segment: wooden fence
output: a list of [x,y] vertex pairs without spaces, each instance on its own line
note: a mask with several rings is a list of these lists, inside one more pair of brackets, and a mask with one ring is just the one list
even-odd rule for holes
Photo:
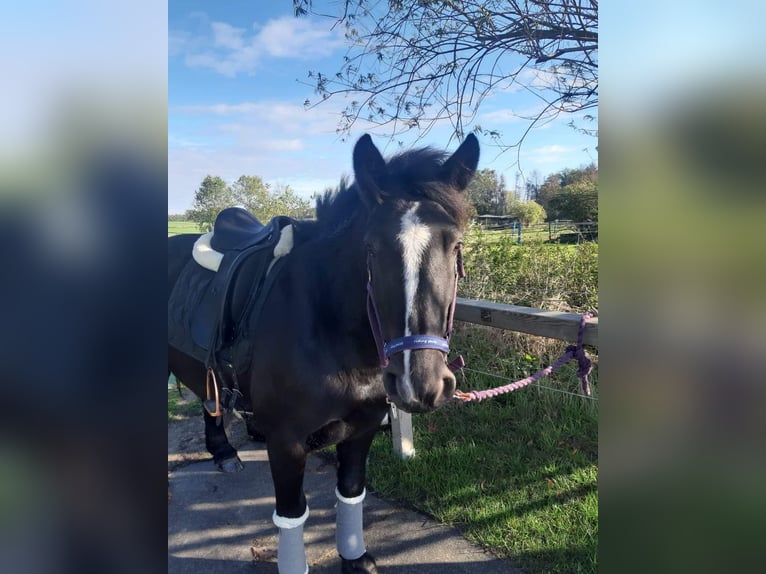
[[[455,320],[572,342],[576,341],[579,328],[581,315],[570,313],[550,311],[527,307],[510,305],[462,298],[458,298],[455,314]],[[398,409],[391,409],[389,416],[392,426],[393,444],[394,450],[403,460],[415,455],[411,415]],[[585,344],[597,347],[598,331],[598,318],[593,318],[587,321],[583,339]]]

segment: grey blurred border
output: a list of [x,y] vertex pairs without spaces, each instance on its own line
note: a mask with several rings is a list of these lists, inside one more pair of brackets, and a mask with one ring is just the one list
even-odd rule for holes
[[600,570],[607,572],[748,572],[763,569],[761,540],[766,509],[766,390],[763,360],[766,356],[765,252],[764,240],[766,141],[766,68],[755,63],[766,50],[766,37],[760,29],[766,15],[763,3],[745,2],[682,2],[601,5],[600,202],[600,469]]
[[0,69],[3,79],[0,103],[0,259],[4,262],[0,284],[0,488],[0,565],[7,572],[149,572],[165,570],[166,558],[166,444],[165,271],[167,160],[167,3],[142,0],[127,2],[45,2],[33,0],[4,7],[0,31]]

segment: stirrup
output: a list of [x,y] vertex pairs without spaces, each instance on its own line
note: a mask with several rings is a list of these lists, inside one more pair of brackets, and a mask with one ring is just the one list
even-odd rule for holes
[[[222,413],[220,406],[218,384],[212,368],[209,368],[207,372],[206,381],[206,398],[203,402],[203,405],[206,411],[213,417],[219,417]],[[211,396],[211,380],[212,382],[212,386],[214,390],[214,400]]]

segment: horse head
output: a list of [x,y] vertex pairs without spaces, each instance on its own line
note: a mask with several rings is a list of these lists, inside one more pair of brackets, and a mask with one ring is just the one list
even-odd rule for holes
[[386,162],[367,134],[355,146],[353,160],[356,186],[367,209],[367,222],[364,240],[368,278],[368,308],[372,330],[382,351],[381,362],[385,387],[389,400],[407,412],[428,412],[451,400],[456,386],[455,378],[446,361],[457,283],[462,266],[461,258],[462,236],[467,219],[467,203],[463,194],[476,170],[479,157],[479,146],[476,137],[470,134],[450,158],[428,148],[402,154]]

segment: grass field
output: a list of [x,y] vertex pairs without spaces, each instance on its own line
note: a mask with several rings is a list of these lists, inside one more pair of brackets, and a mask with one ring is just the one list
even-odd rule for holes
[[168,236],[173,235],[187,233],[199,233],[200,231],[199,226],[196,222],[190,221],[168,221]]

